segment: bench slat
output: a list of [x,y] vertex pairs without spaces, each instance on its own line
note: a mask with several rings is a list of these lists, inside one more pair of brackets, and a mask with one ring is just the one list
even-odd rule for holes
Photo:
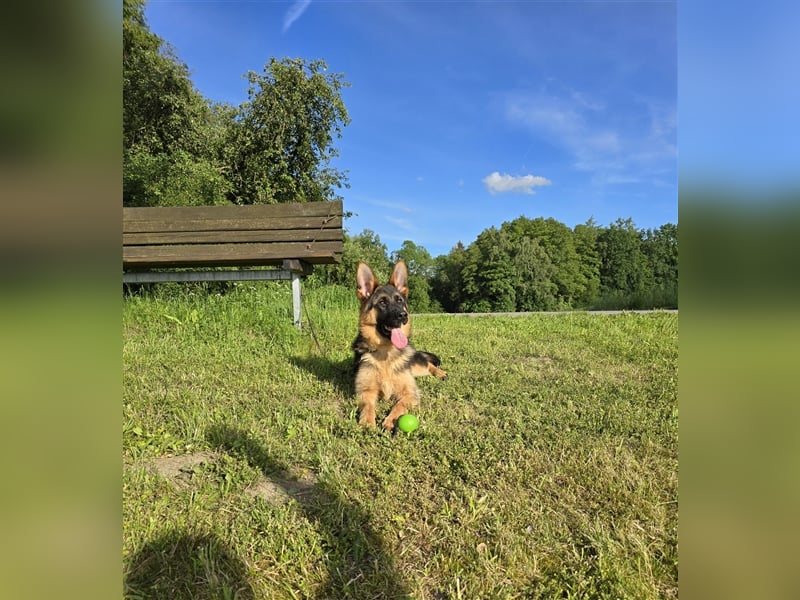
[[302,260],[310,264],[329,264],[340,261],[344,243],[340,241],[318,241],[313,243],[305,242],[249,243],[239,244],[200,244],[149,246],[123,246],[123,268],[145,268],[255,265],[256,266],[280,265],[289,257]]
[[342,229],[342,216],[291,217],[270,218],[256,217],[248,218],[242,215],[235,218],[211,218],[197,219],[193,217],[177,221],[175,217],[153,219],[131,218],[123,222],[123,233],[145,233],[199,231],[213,231],[226,230],[230,231],[271,230],[285,230],[289,231],[306,230]]
[[326,202],[289,203],[265,205],[188,206],[168,207],[123,207],[123,220],[165,220],[176,219],[180,220],[193,219],[197,220],[208,219],[273,218],[298,217],[311,217],[342,216],[343,208],[341,200]]
[[342,229],[308,229],[306,230],[253,230],[199,231],[123,233],[123,246],[144,245],[239,243],[256,242],[282,242],[342,241]]

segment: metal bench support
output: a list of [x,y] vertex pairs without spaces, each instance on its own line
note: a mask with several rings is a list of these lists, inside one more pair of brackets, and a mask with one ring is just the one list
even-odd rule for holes
[[229,270],[199,271],[129,271],[123,273],[123,283],[191,282],[216,281],[276,281],[280,280],[291,281],[293,308],[293,323],[299,330],[302,326],[301,295],[301,283],[302,277],[311,273],[313,267],[299,260],[283,260],[283,269],[265,269],[255,270],[251,269]]

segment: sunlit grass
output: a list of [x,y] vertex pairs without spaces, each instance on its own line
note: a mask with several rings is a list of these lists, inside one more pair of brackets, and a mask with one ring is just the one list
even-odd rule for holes
[[[315,335],[292,328],[289,291],[281,284],[248,284],[217,294],[183,292],[127,298],[124,307],[124,554],[127,597],[189,598],[653,598],[677,596],[677,315],[664,313],[608,315],[569,314],[471,318],[421,315],[414,320],[414,344],[441,356],[449,380],[421,379],[420,429],[409,435],[363,431],[356,425],[349,346],[356,332],[357,306],[349,291],[327,287],[309,292],[306,305]],[[185,467],[176,474],[158,469],[169,456],[185,457]]]

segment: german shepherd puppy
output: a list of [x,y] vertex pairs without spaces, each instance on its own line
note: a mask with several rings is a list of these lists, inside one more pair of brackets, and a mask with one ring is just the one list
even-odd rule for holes
[[369,266],[363,262],[359,263],[357,271],[357,296],[360,302],[359,333],[352,345],[355,356],[355,390],[358,397],[359,424],[363,426],[376,426],[376,403],[381,396],[387,400],[394,397],[396,401],[389,414],[381,423],[386,431],[394,429],[397,419],[419,403],[419,392],[414,378],[430,374],[445,380],[447,374],[439,368],[440,360],[435,354],[415,350],[409,342],[411,325],[407,302],[408,294],[408,276],[405,262],[400,260],[394,267],[389,283],[381,286]]

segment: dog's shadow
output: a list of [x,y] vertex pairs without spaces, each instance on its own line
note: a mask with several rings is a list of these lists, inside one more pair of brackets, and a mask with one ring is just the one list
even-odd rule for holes
[[308,519],[317,525],[324,547],[324,559],[328,577],[325,586],[314,597],[321,599],[357,598],[375,597],[375,589],[381,589],[381,598],[409,599],[408,585],[386,550],[382,537],[372,527],[372,517],[362,508],[346,499],[327,482],[298,480],[292,473],[289,466],[269,454],[262,444],[248,433],[237,428],[221,425],[209,429],[206,437],[212,445],[229,454],[242,459],[262,472],[265,478],[281,488],[285,494],[294,500]]
[[354,379],[355,375],[355,364],[352,356],[345,359],[335,360],[320,356],[292,356],[288,359],[293,365],[310,373],[320,380],[332,384],[339,393],[346,397],[352,397],[355,393]]
[[192,600],[208,598],[235,598],[243,600],[255,600],[256,595],[248,579],[248,569],[240,557],[214,534],[185,534],[177,532],[170,532],[150,541],[127,562],[125,569],[124,594],[125,598],[146,598],[178,600]]

